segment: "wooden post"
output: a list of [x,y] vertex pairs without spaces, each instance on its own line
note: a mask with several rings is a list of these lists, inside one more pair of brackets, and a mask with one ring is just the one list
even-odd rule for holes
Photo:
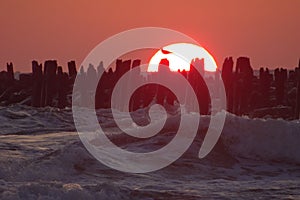
[[42,67],[41,63],[40,66],[37,61],[32,61],[32,81],[33,79],[32,85],[33,83],[32,88],[33,88],[31,104],[34,107],[39,107],[41,106],[41,102],[42,86],[43,80]]
[[7,77],[9,84],[12,84],[13,83],[15,79],[14,78],[14,73],[13,66],[12,62],[8,63],[7,64]]
[[67,92],[66,88],[67,88],[68,75],[67,73],[63,73],[62,67],[60,65],[57,69],[57,86],[58,98],[58,102],[57,107],[62,109],[63,107],[64,109],[67,104]]
[[235,85],[233,78],[233,67],[234,63],[232,57],[228,57],[230,58],[226,58],[223,64],[222,71],[222,80],[223,80],[226,93],[227,101],[227,108],[229,112],[233,113],[233,109],[234,107],[233,102],[234,102],[233,98],[234,88],[234,83]]
[[251,102],[249,101],[253,91],[252,82],[253,84],[253,70],[250,63],[250,59],[247,57],[240,57],[237,59],[236,68],[237,80],[236,85],[237,83],[237,88],[235,100],[237,101],[236,110],[236,114],[240,115],[245,114],[250,111],[252,105],[250,104]]
[[132,64],[132,68],[134,68],[140,66],[141,62],[141,60],[139,59],[135,59],[137,60],[133,60]]
[[71,61],[69,62],[68,63],[68,69],[69,77],[71,78],[75,78],[77,74],[76,66],[75,61]]
[[[297,79],[296,77],[297,83],[297,93],[296,102],[295,115],[295,119],[300,119],[300,66],[297,68],[296,69],[296,75]],[[300,65],[300,61],[299,64]]]
[[42,100],[41,106],[51,106],[54,95],[56,92],[56,77],[57,65],[57,61],[55,60],[46,60],[44,66],[44,77],[43,84],[42,97],[41,101]]

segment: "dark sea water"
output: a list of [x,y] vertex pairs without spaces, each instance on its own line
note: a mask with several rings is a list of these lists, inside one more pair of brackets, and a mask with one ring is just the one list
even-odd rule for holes
[[[210,154],[202,160],[197,157],[201,144],[201,137],[197,138],[186,153],[178,160],[169,166],[154,172],[142,174],[133,174],[120,172],[109,168],[98,161],[87,151],[79,138],[73,123],[71,109],[37,108],[16,105],[0,108],[0,199],[150,199],[300,199],[300,121],[286,121],[279,119],[251,119],[228,114],[224,129],[218,143]],[[99,110],[98,115],[100,123],[110,135],[115,135],[116,141],[119,145],[127,148],[129,144],[121,141],[117,136],[122,134],[117,131],[109,110]],[[131,141],[130,148],[154,147],[163,144],[175,131],[175,124],[169,124],[165,133],[156,138],[149,141]],[[200,135],[204,132],[208,120],[205,116],[201,118]]]

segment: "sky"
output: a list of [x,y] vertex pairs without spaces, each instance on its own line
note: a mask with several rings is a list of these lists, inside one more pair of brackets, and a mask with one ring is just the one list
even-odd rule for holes
[[109,0],[105,1],[91,0],[54,0],[50,1],[30,0],[1,0],[0,5],[0,70],[4,70],[7,62],[13,62],[16,71],[30,71],[32,59],[42,62],[48,59],[57,59],[59,64],[65,67],[69,60],[75,60],[78,66],[91,50],[102,41],[111,36],[125,30],[138,27],[153,26],[174,29],[192,37],[211,53],[220,67],[225,57],[233,55],[234,59],[240,56],[250,56],[253,68],[266,67],[272,68],[279,67],[293,68],[297,66],[300,55],[300,0],[294,0],[241,0],[232,1],[210,0],[205,1],[197,0],[163,0],[155,0],[151,1],[133,0],[128,1],[120,0]]

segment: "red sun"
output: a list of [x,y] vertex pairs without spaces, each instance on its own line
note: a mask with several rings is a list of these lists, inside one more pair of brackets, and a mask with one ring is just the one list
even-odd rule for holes
[[181,72],[182,70],[189,71],[190,69],[190,65],[193,60],[197,58],[200,59],[204,59],[204,67],[205,71],[211,72],[215,72],[217,68],[217,66],[213,58],[204,48],[194,45],[191,46],[197,46],[197,57],[193,56],[194,51],[189,57],[188,57],[184,59],[174,53],[173,52],[171,47],[176,46],[177,50],[179,48],[184,49],[189,48],[187,51],[193,50],[190,48],[191,44],[183,43],[175,43],[177,44],[170,45],[159,50],[151,57],[147,71],[150,72],[157,72],[159,67],[159,63],[160,63],[162,59],[167,59],[169,62],[169,67],[171,71],[176,71],[180,70]]

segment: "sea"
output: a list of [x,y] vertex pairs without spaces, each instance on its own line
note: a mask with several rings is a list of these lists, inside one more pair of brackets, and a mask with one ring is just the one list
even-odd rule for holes
[[[300,199],[300,120],[288,121],[281,119],[251,119],[245,116],[236,116],[227,112],[224,128],[217,144],[205,158],[199,159],[197,155],[201,146],[203,137],[197,137],[188,150],[177,160],[170,165],[154,172],[142,173],[128,173],[115,170],[99,162],[85,147],[81,141],[74,125],[72,112],[72,108],[60,109],[48,107],[42,108],[34,108],[23,105],[14,105],[0,108],[0,199],[96,199],[113,200],[126,199],[130,200],[139,199],[151,200],[170,199],[186,200],[203,199]],[[157,137],[147,140],[130,140],[124,142],[122,133],[117,131],[114,117],[109,109],[96,110],[100,125],[104,127],[107,133],[114,136],[116,144],[127,148],[128,146],[141,148],[146,147],[158,148],[176,132],[178,126],[171,121],[165,131]],[[201,116],[199,134],[204,136],[208,123],[208,116]],[[138,111],[130,116],[140,116],[143,111]]]

